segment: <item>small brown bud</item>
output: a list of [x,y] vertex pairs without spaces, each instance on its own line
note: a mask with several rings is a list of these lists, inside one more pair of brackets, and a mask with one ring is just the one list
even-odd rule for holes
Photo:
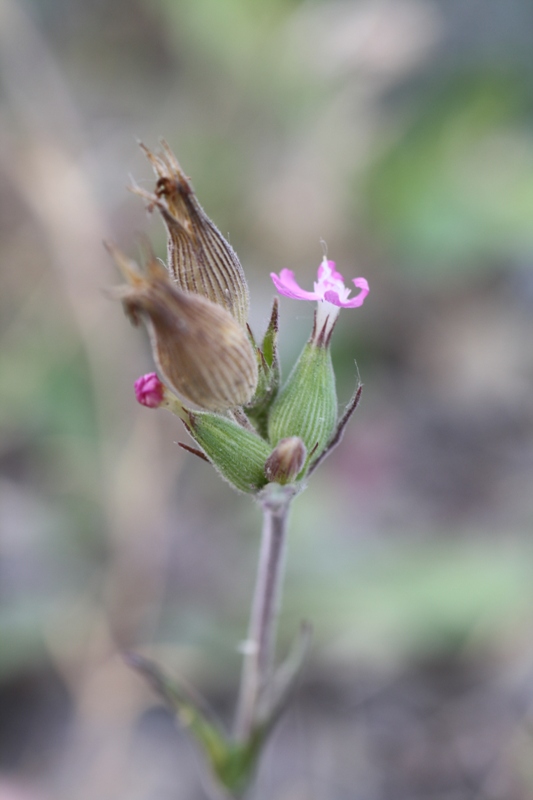
[[145,323],[150,335],[154,357],[162,375],[169,386],[186,400],[206,410],[221,411],[248,403],[254,394],[258,378],[256,358],[246,332],[225,309],[200,296],[180,291],[171,281],[164,267],[152,256],[143,275],[137,266],[116,248],[107,245],[121,271],[128,282],[127,286],[118,287],[114,294],[122,300],[126,313],[136,325],[140,317]]
[[302,469],[306,458],[307,452],[306,448],[303,442],[299,437],[294,436],[280,440],[266,462],[265,467],[265,475],[269,481],[284,484],[294,481]]
[[150,193],[137,186],[132,187],[133,191],[148,200],[148,210],[157,207],[163,218],[168,232],[168,267],[179,288],[183,291],[200,295],[223,307],[244,327],[247,323],[249,307],[249,295],[244,273],[235,252],[204,211],[197,199],[189,180],[184,174],[177,160],[166,142],[162,141],[160,153],[155,154],[141,144],[142,148],[150,162],[158,179],[154,194]]

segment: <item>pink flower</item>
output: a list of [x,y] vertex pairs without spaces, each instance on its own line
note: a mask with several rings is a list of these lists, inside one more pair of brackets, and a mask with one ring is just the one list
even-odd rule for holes
[[361,290],[355,297],[349,298],[351,289],[345,286],[343,276],[335,270],[335,262],[329,261],[325,256],[318,269],[318,279],[314,284],[314,291],[310,292],[300,288],[295,279],[293,271],[286,269],[281,270],[280,274],[271,273],[271,277],[277,289],[281,294],[290,298],[313,301],[318,301],[317,322],[319,328],[325,323],[330,332],[341,308],[354,308],[362,305],[369,291],[368,281],[362,277],[353,279],[353,284]]
[[160,406],[164,399],[164,386],[155,372],[143,375],[136,380],[134,386],[136,398],[140,404],[150,408],[156,408]]
[[335,270],[335,262],[328,261],[325,256],[318,270],[318,280],[314,284],[314,292],[309,292],[300,288],[296,282],[292,271],[284,268],[279,276],[271,272],[272,279],[277,289],[281,294],[294,299],[326,301],[338,307],[351,308],[358,307],[362,305],[369,291],[368,281],[363,278],[356,278],[352,281],[360,291],[354,298],[349,299],[350,288],[345,287],[343,276]]

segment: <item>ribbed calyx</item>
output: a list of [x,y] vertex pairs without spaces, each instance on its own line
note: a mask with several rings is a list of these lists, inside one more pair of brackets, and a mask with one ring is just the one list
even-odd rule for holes
[[329,347],[317,345],[311,339],[305,346],[288,379],[273,405],[269,415],[268,428],[270,442],[274,445],[286,437],[299,437],[307,447],[308,458],[317,456],[327,444],[335,428],[337,417],[337,401],[334,375]]
[[115,289],[115,295],[121,299],[127,313],[136,325],[141,318],[145,323],[150,335],[154,358],[168,386],[184,399],[204,409],[221,412],[248,403],[254,395],[258,379],[257,360],[247,333],[225,309],[203,297],[182,291],[172,283],[166,271],[152,255],[143,275],[135,263],[126,258],[118,249],[108,246],[129,285]]
[[178,287],[183,291],[203,296],[226,310],[244,327],[248,321],[249,303],[249,293],[243,270],[235,252],[204,211],[197,199],[191,184],[168,145],[163,140],[160,153],[154,154],[146,146],[141,145],[155,172],[158,181],[153,194],[137,186],[132,187],[133,191],[147,200],[149,211],[155,207],[159,210],[167,229],[168,267]]
[[267,483],[265,472],[265,464],[271,452],[271,448],[264,439],[228,419],[215,414],[196,412],[188,412],[189,420],[186,424],[191,434],[220,474],[236,488],[242,492],[255,493]]

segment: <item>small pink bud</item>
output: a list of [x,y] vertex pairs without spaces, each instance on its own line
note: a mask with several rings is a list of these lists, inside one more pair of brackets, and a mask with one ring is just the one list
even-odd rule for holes
[[162,403],[164,399],[164,386],[155,372],[151,372],[142,376],[135,381],[134,387],[137,401],[142,405],[151,408],[158,408]]

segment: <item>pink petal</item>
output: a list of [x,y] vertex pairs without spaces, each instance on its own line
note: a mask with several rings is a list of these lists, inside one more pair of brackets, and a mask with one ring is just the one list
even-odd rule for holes
[[[344,282],[344,278],[340,273],[335,270],[336,262],[327,260],[329,261],[323,260],[318,268],[318,272],[317,274],[319,282],[326,276],[332,280],[340,281],[342,283]],[[329,275],[326,269],[326,263],[331,271]]]
[[324,297],[323,299],[331,303],[336,306],[340,307],[344,307],[345,303],[343,303],[339,296],[338,292],[334,290],[329,290],[324,293]]
[[353,308],[361,306],[369,292],[369,288],[368,281],[364,278],[357,278],[352,280],[356,287],[360,289],[360,292],[354,297],[348,300],[341,303],[342,307],[347,308]]
[[134,386],[136,398],[140,404],[150,408],[156,408],[160,406],[164,398],[164,387],[162,383],[159,379],[156,373],[149,373],[142,376],[135,381]]
[[301,289],[295,280],[293,271],[286,269],[282,269],[279,276],[274,273],[271,273],[271,277],[279,293],[290,298],[306,300],[317,300],[321,298],[314,292],[309,292]]

